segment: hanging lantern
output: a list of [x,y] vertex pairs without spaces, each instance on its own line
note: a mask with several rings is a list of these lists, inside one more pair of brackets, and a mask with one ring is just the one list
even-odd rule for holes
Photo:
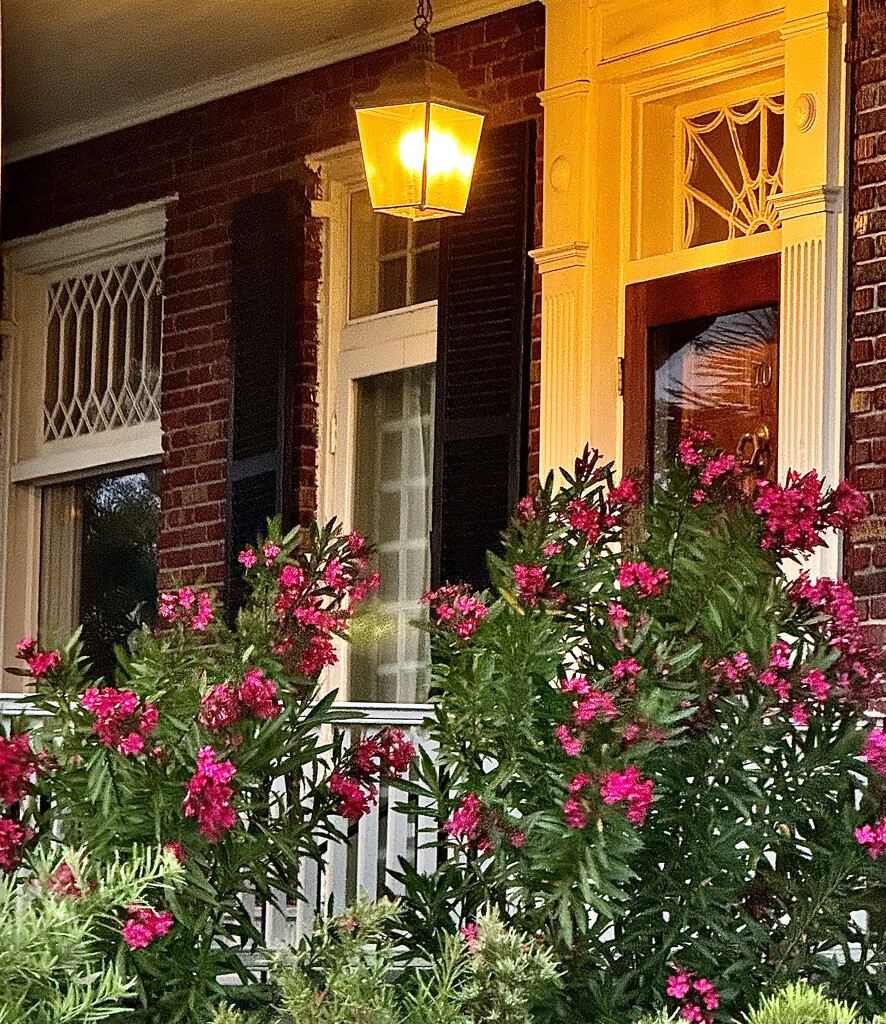
[[484,108],[464,92],[453,73],[434,61],[434,44],[428,30],[432,15],[431,0],[420,0],[414,23],[417,31],[408,58],[385,74],[376,91],[353,98],[371,204],[376,211],[419,220],[462,214],[466,206],[485,113]]

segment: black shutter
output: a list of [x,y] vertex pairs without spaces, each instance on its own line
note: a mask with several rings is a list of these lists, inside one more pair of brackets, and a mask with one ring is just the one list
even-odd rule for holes
[[534,217],[535,123],[530,121],[484,131],[466,214],[443,223],[440,256],[440,290],[438,320],[432,550],[432,585],[463,580],[479,588],[489,584],[485,551],[499,549],[499,535],[526,486],[528,371],[532,307],[530,259]]
[[282,512],[285,526],[298,518],[294,505],[296,490],[287,479],[287,467],[291,461],[286,397],[299,360],[305,229],[307,202],[304,183],[290,182],[270,192],[249,196],[235,206],[232,223],[232,253],[231,276],[232,300],[231,350],[232,387],[229,432],[227,560],[227,605],[232,615],[244,599],[237,553],[265,530],[267,518]]

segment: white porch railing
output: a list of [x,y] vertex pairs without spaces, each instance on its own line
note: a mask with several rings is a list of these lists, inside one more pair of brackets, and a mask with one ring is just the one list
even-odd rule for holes
[[[268,946],[294,943],[311,928],[316,914],[331,906],[338,913],[362,891],[374,899],[387,891],[397,893],[401,886],[389,873],[399,868],[400,858],[404,858],[421,872],[433,872],[437,863],[437,847],[423,847],[419,832],[420,822],[396,809],[396,805],[416,799],[384,783],[380,789],[378,803],[357,823],[349,829],[347,842],[329,842],[325,861],[321,866],[307,861],[301,869],[300,888],[306,899],[288,906],[281,898],[280,907],[267,906],[255,908],[257,922]],[[389,726],[402,729],[412,743],[434,755],[434,747],[420,726],[429,712],[429,705],[360,704],[336,704],[336,708],[349,716],[337,726],[346,733],[348,743],[354,742],[363,734]],[[42,713],[33,708],[26,695],[0,694],[0,721],[6,729],[13,719],[41,717]]]

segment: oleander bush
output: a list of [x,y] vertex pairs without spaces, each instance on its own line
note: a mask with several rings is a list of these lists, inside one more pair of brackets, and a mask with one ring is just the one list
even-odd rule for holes
[[[233,629],[221,621],[211,593],[186,587],[160,594],[157,628],[135,634],[111,678],[93,678],[76,635],[58,651],[35,639],[23,640],[18,649],[34,687],[33,702],[42,714],[28,730],[0,739],[0,865],[22,894],[63,845],[81,850],[98,867],[127,859],[134,846],[166,851],[180,863],[181,884],[158,893],[122,930],[102,930],[92,944],[128,983],[130,1020],[204,1023],[222,997],[251,1007],[267,1003],[268,992],[242,955],[262,946],[255,907],[300,899],[299,864],[322,859],[327,843],[343,838],[343,826],[365,813],[376,798],[379,778],[393,778],[407,769],[413,750],[399,731],[386,730],[347,749],[334,727],[339,718],[331,695],[318,696],[318,672],[336,660],[335,640],[346,637],[353,608],[378,584],[364,539],[358,535],[342,536],[334,525],[282,534],[274,522],[266,539],[239,555],[251,594]],[[220,985],[222,975],[240,985]]]
[[790,474],[785,484],[751,480],[702,433],[683,440],[677,463],[645,502],[634,480],[614,484],[611,468],[587,451],[558,491],[552,481],[521,502],[500,555],[489,555],[494,590],[480,595],[454,584],[429,595],[436,696],[430,730],[442,772],[423,757],[416,792],[438,809],[425,826],[428,843],[446,834],[450,856],[431,879],[404,867],[403,937],[430,947],[485,905],[497,906],[509,925],[544,937],[563,966],[564,992],[547,1006],[547,1019],[621,1024],[658,1010],[693,1023],[738,1017],[756,1004],[760,995],[802,978],[871,1015],[886,1006],[884,888],[886,735],[865,713],[883,694],[882,654],[867,646],[851,592],[841,580],[811,578],[803,567],[809,555],[864,515],[866,501],[846,483],[830,491],[815,474]]

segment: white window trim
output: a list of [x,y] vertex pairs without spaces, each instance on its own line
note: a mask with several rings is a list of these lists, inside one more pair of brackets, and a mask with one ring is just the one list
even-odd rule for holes
[[[321,296],[318,372],[318,409],[319,439],[317,455],[318,491],[318,515],[323,523],[335,516],[347,532],[352,528],[355,438],[356,386],[360,378],[435,362],[437,347],[437,300],[355,319],[349,319],[350,250],[349,227],[351,194],[367,187],[359,145],[349,145],[308,157],[308,166],[320,176],[323,199],[312,203],[312,215],[323,220],[323,285]],[[339,663],[324,676],[324,688],[337,689],[342,700],[347,701],[348,657],[347,645],[339,645]]]
[[[4,248],[6,290],[2,327],[4,346],[0,375],[0,579],[0,648],[3,669],[15,663],[15,645],[22,636],[37,633],[39,608],[41,485],[74,479],[104,467],[123,470],[156,463],[162,455],[162,433],[160,420],[62,440],[42,441],[46,290],[52,283],[72,276],[164,253],[167,206],[178,197],[168,197],[10,241]],[[19,680],[3,674],[0,688],[19,689]]]

